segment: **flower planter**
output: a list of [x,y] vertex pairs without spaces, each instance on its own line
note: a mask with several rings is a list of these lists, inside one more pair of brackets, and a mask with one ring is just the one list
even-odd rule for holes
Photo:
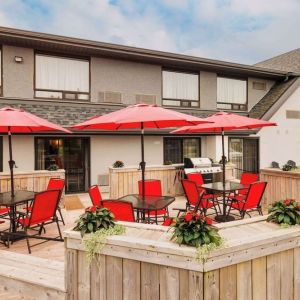
[[244,299],[300,299],[300,227],[296,226],[284,229],[275,224],[266,222],[266,216],[227,223],[218,224],[220,234],[225,240],[225,247],[211,252],[205,263],[200,263],[195,260],[196,248],[185,246],[179,246],[169,240],[172,234],[167,227],[152,225],[126,223],[126,235],[108,237],[106,245],[93,263],[89,266],[79,232],[65,231],[66,261],[66,280],[68,299],[176,299]]

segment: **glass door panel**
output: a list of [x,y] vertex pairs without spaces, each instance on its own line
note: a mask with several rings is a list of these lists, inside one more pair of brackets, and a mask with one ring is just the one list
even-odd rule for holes
[[229,158],[230,162],[236,165],[236,171],[237,179],[238,177],[239,179],[243,169],[243,139],[239,138],[230,138],[229,141]]

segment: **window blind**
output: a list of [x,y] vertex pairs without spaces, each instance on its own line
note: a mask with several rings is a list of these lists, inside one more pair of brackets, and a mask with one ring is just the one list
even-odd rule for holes
[[217,101],[220,102],[224,103],[241,104],[246,104],[247,100],[247,84],[246,80],[231,79],[231,78],[218,77],[217,80]]
[[85,92],[89,92],[89,61],[83,60],[59,57],[44,55],[36,55],[36,74],[36,89],[54,90],[63,91]]
[[199,100],[199,77],[197,74],[181,73],[179,72],[163,71],[163,98],[166,99],[194,100],[195,101]]

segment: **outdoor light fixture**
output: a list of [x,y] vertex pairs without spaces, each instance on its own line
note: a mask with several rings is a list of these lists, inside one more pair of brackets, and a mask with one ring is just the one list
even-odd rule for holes
[[23,63],[23,57],[19,56],[15,56],[14,59],[16,63]]

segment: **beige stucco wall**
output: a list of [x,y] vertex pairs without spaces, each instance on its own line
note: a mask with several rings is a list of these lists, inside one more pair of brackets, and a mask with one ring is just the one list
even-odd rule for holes
[[271,118],[269,121],[276,122],[278,126],[274,127],[267,127],[260,130],[258,134],[260,138],[260,167],[262,168],[269,167],[272,161],[277,161],[281,166],[289,160],[294,160],[300,166],[300,119],[286,119],[286,110],[293,110],[300,111],[300,105],[299,101],[300,97],[300,86],[279,109]]
[[[14,159],[18,168],[15,170],[22,171],[29,171],[34,170],[34,136],[20,136],[12,135],[13,160]],[[9,157],[8,140],[7,136],[3,136],[3,171],[5,172],[9,171],[8,161]]]
[[201,71],[200,74],[200,108],[209,110],[212,109],[212,110],[216,109],[217,93],[217,75],[216,73]]
[[156,95],[157,104],[160,104],[161,100],[161,66],[124,61],[92,57],[91,60],[91,95],[92,101],[97,102],[99,92],[110,91],[118,92],[122,93],[122,102],[126,104],[135,103],[135,95],[137,94]]
[[[257,103],[266,95],[273,85],[274,85],[275,81],[271,80],[266,80],[257,78],[253,78],[249,77],[248,80],[248,111],[250,111],[253,106]],[[253,89],[253,83],[254,81],[261,82],[265,82],[266,84],[266,89],[264,90],[259,90]]]
[[[3,57],[3,96],[8,97],[33,98],[34,93],[33,89],[34,83],[33,84],[34,77],[34,49],[16,47],[3,45],[2,49]],[[14,60],[15,56],[19,56],[23,57],[23,63],[16,63]]]
[[[123,161],[126,166],[137,166],[141,160],[140,136],[92,136],[90,140],[91,142],[91,184],[96,184],[98,181],[98,174],[108,174],[108,168],[117,160]],[[145,138],[145,160],[147,165],[156,164],[163,164],[163,137],[147,136]]]

